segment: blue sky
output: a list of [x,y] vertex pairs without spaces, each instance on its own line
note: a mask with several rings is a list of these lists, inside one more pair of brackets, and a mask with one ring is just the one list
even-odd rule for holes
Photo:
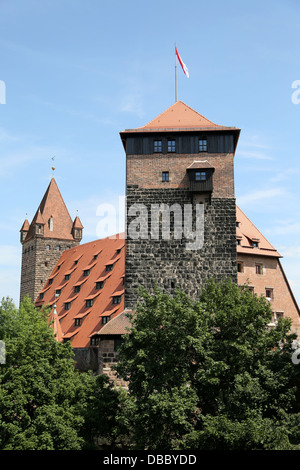
[[242,131],[235,159],[235,179],[237,203],[274,246],[284,255],[283,265],[296,297],[300,304],[300,217],[300,161],[300,104],[292,102],[293,82],[300,79],[299,56],[300,22],[300,6],[298,0],[246,1],[235,0],[187,1],[154,0],[150,2],[110,0],[0,0],[0,84],[6,84],[5,104],[0,103],[0,195],[1,199],[0,236],[0,297],[11,296],[18,305],[21,255],[19,231],[26,216],[31,220],[51,179],[52,158],[55,154],[55,177],[72,217],[78,212],[85,228],[83,243],[97,238],[100,218],[96,208],[103,203],[116,203],[125,191],[125,157],[119,134],[123,129],[142,126],[174,103],[174,41],[191,75],[188,79],[178,68],[178,98],[217,124],[240,127]]

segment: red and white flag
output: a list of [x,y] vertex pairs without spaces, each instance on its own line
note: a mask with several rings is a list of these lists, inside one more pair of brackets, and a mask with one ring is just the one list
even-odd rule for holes
[[189,74],[188,69],[182,60],[179,54],[175,43],[175,52],[181,66],[183,70],[183,71],[188,78],[189,78]]

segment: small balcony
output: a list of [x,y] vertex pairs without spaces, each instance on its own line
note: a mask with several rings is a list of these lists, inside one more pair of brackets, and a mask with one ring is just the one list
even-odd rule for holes
[[195,161],[187,168],[187,172],[189,177],[189,181],[190,191],[204,193],[208,193],[213,191],[213,177],[214,167],[207,162],[209,161]]

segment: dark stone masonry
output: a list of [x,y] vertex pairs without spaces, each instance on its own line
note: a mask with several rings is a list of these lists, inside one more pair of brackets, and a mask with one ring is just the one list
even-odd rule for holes
[[[179,240],[174,230],[174,217],[171,212],[170,239],[163,240],[161,229],[158,237],[151,230],[151,206],[165,204],[170,207],[175,204],[180,206],[183,214],[185,207],[193,205],[193,232],[196,228],[196,204],[192,194],[188,189],[142,189],[132,185],[127,187],[127,229],[125,277],[126,283],[126,308],[133,308],[138,298],[138,287],[143,286],[150,291],[155,284],[171,293],[178,287],[194,298],[199,294],[203,285],[207,279],[214,277],[218,280],[230,276],[235,283],[237,281],[236,262],[236,207],[234,198],[210,198],[204,204],[204,242],[201,249],[187,249],[190,240],[185,237],[184,232]],[[136,208],[143,204],[145,218],[141,220],[144,226],[137,227],[137,238],[133,239],[130,235],[130,228],[140,214],[128,215],[134,212],[131,208]],[[162,217],[160,217],[160,227],[162,224]],[[184,226],[184,217],[181,218]],[[148,218],[148,224],[144,223]]]

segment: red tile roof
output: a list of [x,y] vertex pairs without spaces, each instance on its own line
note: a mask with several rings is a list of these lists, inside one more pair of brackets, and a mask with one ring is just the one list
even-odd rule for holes
[[127,314],[133,312],[130,310],[125,310],[122,312],[112,320],[106,324],[105,325],[99,332],[100,337],[101,336],[112,335],[122,335],[128,333],[128,329],[129,329],[131,325],[130,320],[127,315]]
[[[281,256],[278,252],[268,241],[242,211],[237,205],[236,207],[236,219],[239,224],[236,230],[236,236],[240,241],[240,245],[237,245],[237,253],[246,254],[251,254],[274,257],[280,258]],[[252,242],[258,242],[258,247],[253,247]]]
[[214,166],[210,164],[207,160],[203,161],[195,161],[188,166],[187,169],[187,170],[194,169],[205,169],[214,168]]
[[26,218],[20,230],[20,232],[23,231],[28,231],[29,229],[29,222]]
[[148,132],[178,130],[188,129],[195,130],[231,130],[233,129],[239,131],[237,128],[227,127],[216,124],[206,118],[181,101],[177,101],[166,110],[147,124],[145,126],[134,129],[128,129],[123,132]]
[[[90,343],[90,337],[96,332],[100,332],[103,326],[101,319],[102,315],[114,317],[124,310],[124,295],[122,295],[120,304],[113,304],[113,296],[117,293],[124,293],[123,283],[125,268],[124,239],[118,235],[115,239],[107,238],[84,244],[65,251],[62,255],[50,277],[52,284],[48,280],[42,291],[42,299],[38,298],[35,306],[55,305],[55,291],[62,288],[61,293],[56,299],[56,305],[57,315],[62,333],[62,339],[72,339],[72,347],[77,348],[89,347]],[[106,280],[102,289],[96,289],[96,283],[101,278]],[[115,260],[113,270],[107,273],[106,266],[111,260]],[[83,276],[86,268],[91,269],[89,276]],[[93,306],[86,306],[86,300],[93,300]],[[81,326],[75,326],[75,319],[81,319]],[[65,303],[71,303],[70,310],[65,310]],[[80,286],[80,292],[75,293],[74,286]],[[64,276],[71,272],[70,279],[66,281]],[[93,259],[95,252],[99,253],[97,260]],[[50,312],[50,319],[53,319],[53,312]],[[116,256],[118,249],[122,251]]]

